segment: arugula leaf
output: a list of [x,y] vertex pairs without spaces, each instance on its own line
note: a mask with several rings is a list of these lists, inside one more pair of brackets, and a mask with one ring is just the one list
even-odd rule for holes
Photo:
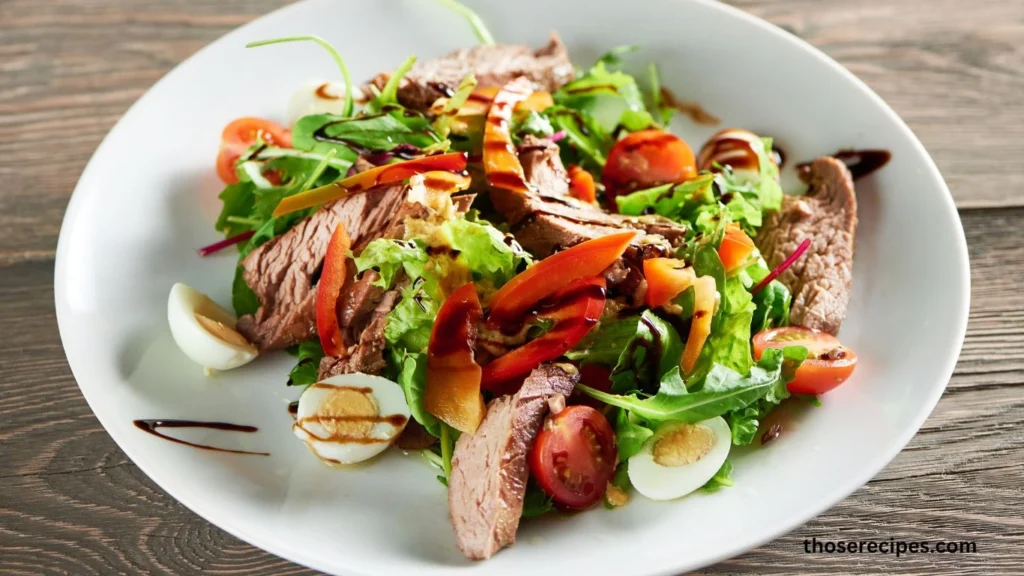
[[611,367],[616,365],[624,349],[623,343],[631,341],[637,335],[639,317],[634,316],[623,318],[617,317],[601,319],[598,325],[593,329],[578,343],[576,347],[565,354],[568,359],[585,363],[601,364]]
[[477,85],[477,81],[475,77],[472,73],[468,73],[460,82],[454,95],[448,100],[443,108],[437,116],[433,123],[433,128],[438,135],[443,138],[447,138],[450,132],[450,126],[458,111],[465,103]]
[[515,127],[513,131],[520,138],[525,135],[531,135],[544,138],[552,136],[555,131],[549,118],[540,113],[531,111],[517,120]]
[[468,20],[476,35],[481,44],[487,45],[491,45],[495,44],[494,38],[489,31],[483,21],[475,11],[453,0],[434,0],[439,4],[459,14]]
[[[698,277],[709,276],[714,278],[719,298],[719,306],[717,306],[713,317],[712,334],[721,330],[721,324],[728,308],[728,302],[726,294],[726,275],[725,268],[714,245],[706,243],[698,246],[693,261],[694,271]],[[705,345],[705,349],[709,347]]]
[[527,484],[521,518],[526,519],[535,518],[554,511],[553,501],[535,482],[531,477]]
[[296,149],[322,153],[334,148],[340,158],[354,158],[356,152],[368,151],[387,152],[401,145],[411,145],[421,150],[442,141],[434,132],[428,120],[421,115],[408,113],[403,109],[390,108],[381,114],[348,118],[344,118],[329,114],[310,115],[299,119],[293,129],[293,144]]
[[615,432],[619,461],[624,462],[634,455],[640,452],[643,445],[654,433],[651,429],[642,424],[637,418],[624,409],[620,409],[617,413],[615,424]]
[[398,383],[402,388],[412,416],[427,432],[436,437],[441,436],[440,421],[426,410],[424,406],[424,398],[426,382],[426,355],[422,353],[405,354],[401,361],[401,367],[398,377]]
[[416,56],[409,56],[390,76],[381,91],[365,105],[365,114],[372,115],[381,113],[385,107],[398,104],[397,93],[401,81],[416,62]]
[[250,182],[241,182],[227,185],[219,195],[224,204],[215,224],[215,228],[229,237],[237,235],[250,229],[249,226],[237,224],[227,220],[231,216],[248,217],[254,207],[254,185]]
[[734,467],[730,460],[726,460],[713,477],[706,483],[702,486],[702,490],[708,493],[714,493],[724,487],[728,487],[734,484],[730,477]]
[[581,384],[576,387],[583,392],[610,405],[625,409],[639,417],[651,422],[677,421],[687,423],[695,423],[741,409],[763,398],[776,403],[787,397],[786,383],[797,366],[806,358],[807,350],[802,347],[788,347],[784,349],[770,349],[765,351],[761,359],[746,376],[720,365],[715,365],[708,374],[701,391],[683,394],[675,387],[669,390],[660,390],[654,396],[642,399],[635,395],[626,396],[604,393]]
[[354,112],[354,97],[352,81],[347,67],[339,52],[328,42],[319,36],[307,35],[299,36],[285,37],[252,42],[247,43],[246,48],[250,48],[282,43],[308,41],[314,42],[324,48],[333,58],[341,73],[344,81],[346,98],[343,110],[342,116],[347,118],[353,116]]
[[[787,287],[778,280],[774,280],[752,297],[755,305],[751,326],[751,333],[755,334],[769,328],[788,325],[792,296]],[[747,267],[738,275],[749,288],[757,284],[765,278],[770,272],[765,262],[760,258],[756,262]]]
[[668,126],[676,110],[674,107],[666,105],[662,96],[662,88],[657,65],[652,62],[648,68],[648,77],[652,112],[659,119],[661,126]]
[[544,111],[543,115],[547,117],[554,129],[566,132],[566,138],[559,143],[562,159],[565,164],[577,164],[598,175],[606,163],[607,155],[614,143],[609,133],[588,113],[563,106],[555,105]]
[[297,362],[290,372],[287,386],[306,386],[317,382],[318,378],[318,370],[320,361],[325,355],[319,340],[312,340],[298,344],[297,351]]
[[611,374],[612,390],[618,392],[633,390],[653,390],[665,375],[678,367],[683,350],[682,341],[674,328],[649,310],[645,310],[638,321],[635,335],[625,345]]

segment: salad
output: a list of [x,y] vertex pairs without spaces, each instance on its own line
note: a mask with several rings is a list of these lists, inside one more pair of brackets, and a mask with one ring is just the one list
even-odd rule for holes
[[216,228],[226,239],[199,250],[202,256],[227,249],[238,250],[230,312],[184,283],[172,288],[167,309],[173,335],[184,353],[211,372],[236,368],[262,355],[285,350],[296,358],[286,382],[298,392],[293,431],[317,458],[338,467],[368,460],[391,448],[422,455],[447,493],[456,542],[469,559],[484,559],[513,542],[520,520],[597,506],[621,507],[637,496],[666,501],[732,485],[730,449],[779,436],[777,426],[758,434],[769,414],[791,396],[810,402],[849,379],[858,357],[836,339],[849,299],[857,218],[853,179],[880,165],[877,151],[846,152],[797,165],[809,190],[801,196],[784,195],[778,179],[783,157],[769,138],[741,129],[723,129],[696,150],[668,129],[681,104],[661,84],[654,64],[639,78],[621,69],[633,47],[615,48],[588,67],[576,69],[557,34],[543,47],[496,44],[477,15],[450,0],[442,1],[470,21],[481,43],[434,60],[410,58],[362,85],[354,85],[341,54],[319,37],[303,36],[252,42],[254,48],[286,41],[319,44],[337,62],[342,82],[310,82],[289,102],[287,124],[245,116],[225,126],[215,168],[225,184]]

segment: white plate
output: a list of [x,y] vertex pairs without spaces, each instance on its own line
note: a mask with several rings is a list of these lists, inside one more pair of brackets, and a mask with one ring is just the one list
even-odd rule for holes
[[[393,453],[369,466],[343,472],[322,466],[292,435],[286,405],[297,393],[283,385],[292,359],[282,353],[209,380],[175,348],[166,323],[165,301],[171,284],[183,280],[227,304],[234,256],[231,251],[203,259],[193,249],[218,238],[211,225],[219,208],[219,185],[213,169],[221,127],[239,115],[283,118],[290,93],[307,79],[336,77],[330,57],[311,44],[244,49],[246,41],[311,32],[329,39],[346,55],[356,79],[392,69],[411,53],[427,58],[476,42],[465,21],[431,3],[418,0],[308,0],[275,12],[223,37],[175,69],[134,105],[103,142],[80,180],[65,217],[57,254],[55,294],[61,336],[76,379],[100,421],[125,452],[167,492],[210,521],[246,541],[290,560],[336,574],[450,574],[456,569],[481,574],[519,574],[538,569],[563,573],[671,574],[725,559],[786,533],[851,493],[883,468],[911,438],[937,402],[951,374],[964,336],[969,300],[967,251],[956,209],[936,167],[913,134],[875,94],[831,60],[794,37],[727,6],[705,1],[655,0],[628,3],[609,0],[473,2],[499,40],[539,45],[557,28],[581,65],[612,46],[636,43],[643,49],[629,57],[639,70],[650,60],[659,63],[665,84],[685,98],[698,101],[726,122],[776,136],[791,159],[804,159],[845,147],[881,147],[893,151],[892,163],[857,186],[861,210],[852,304],[841,337],[861,358],[852,381],[823,398],[823,407],[809,411],[779,440],[736,460],[735,487],[664,504],[636,497],[626,508],[525,523],[515,546],[484,563],[471,565],[457,552],[447,514],[445,491],[421,457]],[[258,434],[183,432],[184,436],[235,448],[269,450],[271,457],[220,455],[162,441],[133,428],[132,419],[153,417],[222,420],[260,426]],[[679,118],[673,129],[698,146],[712,131]]]

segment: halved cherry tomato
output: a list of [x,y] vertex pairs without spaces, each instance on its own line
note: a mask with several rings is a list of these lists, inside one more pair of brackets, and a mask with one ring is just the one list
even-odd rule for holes
[[681,359],[680,367],[685,375],[691,372],[695,366],[703,346],[710,334],[717,292],[715,279],[711,276],[703,276],[696,279],[694,283],[694,310],[689,332]]
[[784,348],[788,346],[805,346],[808,350],[808,357],[797,370],[794,380],[788,384],[788,390],[793,393],[806,394],[822,394],[835,388],[847,380],[854,371],[857,361],[857,355],[850,349],[842,346],[839,340],[833,336],[823,332],[800,327],[781,327],[759,332],[753,339],[753,350],[755,358],[759,360],[766,348]]
[[462,432],[470,434],[475,432],[486,412],[481,391],[481,367],[476,363],[472,345],[475,338],[475,325],[481,321],[482,311],[474,284],[470,282],[453,291],[441,307],[432,329],[428,347],[426,386],[424,397],[424,407],[429,413]]
[[344,343],[338,320],[337,306],[341,292],[347,277],[347,253],[351,246],[351,241],[343,224],[339,223],[331,237],[326,252],[322,272],[317,285],[316,303],[316,322],[319,339],[326,356],[340,356],[344,351]]
[[533,90],[531,81],[525,77],[520,77],[505,85],[494,97],[493,102],[488,111],[483,140],[483,162],[488,185],[510,191],[524,193],[530,190],[510,134],[514,106],[527,99]]
[[730,223],[726,228],[723,240],[718,249],[718,253],[726,272],[730,272],[740,267],[747,262],[754,250],[755,246],[753,241],[739,226],[734,223]]
[[598,275],[619,258],[636,236],[636,232],[623,232],[588,240],[548,257],[516,276],[502,287],[491,300],[488,322],[495,326],[508,326],[514,323],[521,325],[528,311],[550,296],[577,280]]
[[529,456],[530,470],[539,487],[560,505],[576,509],[588,508],[600,500],[614,474],[617,461],[617,451],[614,432],[604,415],[590,406],[575,405],[567,407],[559,413],[548,417],[537,437]]
[[553,326],[544,334],[505,354],[483,367],[482,388],[498,392],[500,385],[519,376],[527,374],[542,363],[558,358],[578,343],[597,323],[604,309],[606,298],[604,277],[597,276],[580,280],[548,298],[537,314],[538,318],[555,322]]
[[587,171],[577,165],[573,164],[568,167],[568,176],[570,185],[569,190],[570,195],[582,201],[592,203],[596,201],[596,186],[593,176]]
[[292,140],[290,130],[273,121],[252,117],[243,117],[233,121],[226,126],[223,131],[221,144],[216,163],[217,172],[222,181],[228,184],[239,182],[235,169],[235,163],[256,141],[261,141],[271,146],[286,148],[292,147]]
[[[415,175],[435,171],[462,172],[466,169],[467,156],[464,152],[451,153],[429,156],[377,167],[357,174],[325,186],[283,198],[272,213],[275,217],[342,198],[348,195],[358,193],[379,185],[403,181]],[[452,179],[457,180],[468,186],[470,182],[469,178]]]
[[651,258],[643,260],[643,270],[647,285],[647,290],[645,294],[645,303],[653,309],[669,303],[677,296],[692,285],[697,278],[692,267],[688,267],[683,261],[670,258]]
[[683,181],[694,177],[697,173],[693,152],[687,143],[671,133],[658,130],[643,130],[628,135],[614,144],[608,156],[602,175],[602,181],[605,185],[609,200],[613,201],[616,196],[663,184]]

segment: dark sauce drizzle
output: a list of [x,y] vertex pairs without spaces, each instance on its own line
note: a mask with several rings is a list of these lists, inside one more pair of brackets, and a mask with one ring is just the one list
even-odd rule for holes
[[158,428],[201,428],[237,432],[252,433],[258,431],[257,427],[220,422],[208,422],[188,420],[166,419],[137,419],[132,422],[136,427],[147,433],[172,442],[206,450],[238,454],[245,454],[266,456],[270,453],[229,449],[195,443],[169,436],[160,432]]
[[[844,149],[830,155],[844,163],[851,173],[853,180],[857,180],[870,174],[884,167],[891,159],[891,152],[883,149],[866,149],[862,150]],[[810,176],[810,169],[812,161],[797,163],[796,168],[798,175],[802,181],[809,184]]]

